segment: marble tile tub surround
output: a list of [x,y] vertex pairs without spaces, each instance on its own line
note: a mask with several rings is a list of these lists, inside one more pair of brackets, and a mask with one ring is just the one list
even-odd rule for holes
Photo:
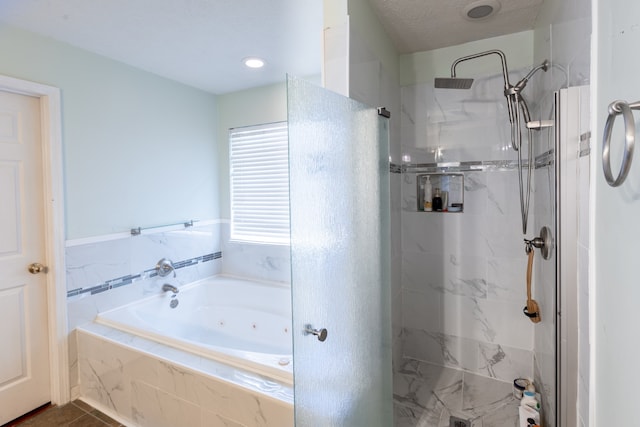
[[[67,246],[67,277],[69,293],[68,304],[69,330],[73,330],[76,326],[92,321],[99,312],[114,308],[160,292],[163,282],[179,286],[221,273],[220,240],[219,223],[212,222],[185,229],[146,234],[77,245]],[[176,278],[172,275],[162,278],[155,275],[154,267],[160,258],[169,258],[176,262]],[[98,293],[90,292],[82,293],[77,289],[95,289]]]
[[450,427],[450,416],[470,421],[472,427],[519,427],[518,414],[519,401],[513,397],[512,384],[458,370],[413,360],[406,359],[394,377],[394,427]]
[[162,258],[167,258],[177,262],[200,258],[221,252],[220,220],[196,222],[193,227],[149,232],[136,236],[126,234],[71,241],[67,242],[66,254],[67,272],[67,289],[70,293],[75,290],[91,288],[123,277],[141,275],[135,279],[148,278],[154,271],[155,264]]
[[191,427],[237,426],[242,427],[280,427],[293,426],[293,391],[291,387],[245,371],[150,341],[99,324],[88,324],[78,329],[78,345],[81,392],[82,398],[101,411],[122,421],[131,426],[168,427],[178,426]]
[[288,284],[291,282],[290,245],[282,245],[236,242],[230,240],[230,222],[225,220],[220,226],[222,241],[222,250],[224,254],[222,261],[222,271],[227,274]]

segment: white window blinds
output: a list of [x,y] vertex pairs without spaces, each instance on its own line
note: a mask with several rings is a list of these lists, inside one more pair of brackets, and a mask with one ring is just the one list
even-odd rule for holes
[[277,123],[230,129],[230,165],[231,209],[231,240],[249,242],[280,244],[289,244],[289,187],[288,164],[288,130],[286,121]]

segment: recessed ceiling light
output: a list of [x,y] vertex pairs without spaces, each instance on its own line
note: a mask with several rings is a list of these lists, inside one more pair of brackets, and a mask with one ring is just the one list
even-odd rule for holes
[[472,3],[466,6],[463,10],[463,15],[466,19],[474,21],[483,20],[488,18],[496,14],[500,9],[501,5],[498,1],[494,0],[480,0]]
[[258,69],[256,68],[261,68],[265,65],[265,61],[259,58],[255,57],[244,58],[243,61],[244,65],[249,68]]

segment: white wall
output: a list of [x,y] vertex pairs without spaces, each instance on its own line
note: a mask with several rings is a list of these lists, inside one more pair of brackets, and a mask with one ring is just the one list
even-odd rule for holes
[[[564,375],[570,374],[562,394],[570,400],[561,403],[565,411],[561,413],[561,425],[589,425],[589,286],[588,273],[589,239],[586,225],[589,215],[589,165],[588,144],[591,143],[591,154],[596,152],[598,138],[593,134],[590,141],[579,141],[580,135],[573,135],[570,144],[583,152],[570,154],[577,157],[576,172],[577,193],[569,196],[575,205],[579,218],[571,218],[564,225],[573,225],[572,235],[577,236],[577,241],[565,241],[564,251],[571,250],[576,258],[577,269],[569,281],[574,283],[575,287],[568,286],[563,291],[564,298],[563,305],[564,323],[572,328],[565,338],[563,355],[566,365]],[[534,63],[549,59],[552,65],[549,71],[538,76],[531,86],[539,95],[540,100],[535,113],[543,119],[549,119],[553,111],[553,92],[562,88],[586,85],[590,83],[591,43],[591,0],[550,0],[543,3],[536,24],[534,39]],[[540,374],[550,386],[555,376],[553,362],[548,360],[555,357],[555,328],[555,324],[540,329],[536,337],[538,350],[537,359]],[[578,114],[580,134],[587,134],[590,128],[588,108],[583,104],[579,109],[575,108],[569,114]],[[549,149],[548,139],[541,132],[536,146],[539,152]]]
[[[636,315],[640,298],[640,288],[638,278],[638,243],[640,236],[640,166],[637,153],[625,183],[616,188],[609,187],[604,180],[600,153],[601,142],[594,146],[591,175],[593,185],[590,253],[591,279],[592,336],[595,340],[592,352],[591,413],[590,424],[596,426],[613,426],[636,422],[638,405],[636,395],[640,372],[636,368],[640,346],[640,325]],[[612,101],[620,99],[632,102],[640,100],[640,83],[638,79],[640,64],[637,52],[640,41],[640,3],[632,0],[593,0],[594,43],[593,48],[593,80],[596,84],[592,106],[594,113],[592,120],[594,141],[600,141],[608,114],[607,107]],[[624,142],[622,118],[617,117],[611,150],[612,170],[618,174]],[[635,116],[637,137],[638,112]]]
[[137,226],[151,226],[193,219],[219,218],[218,191],[218,162],[216,117],[217,107],[215,96],[53,40],[0,24],[0,73],[59,87],[62,94],[63,137],[67,239],[74,239],[126,231]]

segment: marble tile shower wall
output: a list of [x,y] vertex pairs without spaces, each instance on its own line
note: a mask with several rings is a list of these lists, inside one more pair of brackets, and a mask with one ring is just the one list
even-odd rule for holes
[[425,213],[415,211],[415,175],[405,173],[403,183],[404,206],[402,226],[403,263],[402,267],[404,356],[440,365],[461,369],[505,381],[511,381],[518,376],[533,377],[533,325],[521,313],[526,296],[525,279],[527,259],[523,251],[516,171],[465,172],[465,196],[464,213]]
[[[531,322],[521,314],[526,297],[525,277],[527,259],[523,249],[517,171],[508,167],[464,172],[464,213],[428,213],[416,211],[416,173],[404,173],[402,180],[402,331],[404,357],[469,372],[503,381],[510,381],[519,376],[533,377],[533,350],[534,330]],[[508,117],[500,78],[494,76],[477,80],[471,91],[436,90],[431,83],[402,87],[402,146],[405,163],[512,161],[517,157],[510,147]],[[533,208],[529,220],[533,224]]]

